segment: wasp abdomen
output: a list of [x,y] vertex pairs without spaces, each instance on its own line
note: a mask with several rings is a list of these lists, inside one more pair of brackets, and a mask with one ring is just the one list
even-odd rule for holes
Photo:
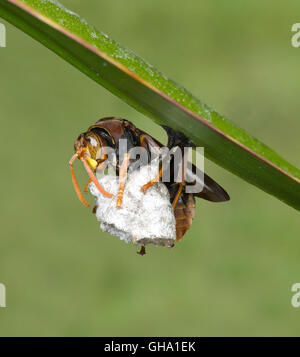
[[187,232],[191,225],[195,214],[195,200],[193,194],[189,193],[190,194],[184,194],[184,200],[180,199],[177,204],[174,210],[174,213],[176,221],[176,240],[179,241],[182,239],[183,235]]

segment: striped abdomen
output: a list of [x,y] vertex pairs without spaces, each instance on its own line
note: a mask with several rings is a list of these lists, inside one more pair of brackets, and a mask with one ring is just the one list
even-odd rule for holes
[[179,241],[182,239],[183,235],[187,232],[191,225],[195,214],[195,199],[192,193],[186,193],[182,194],[174,210],[174,213],[176,221],[176,240]]

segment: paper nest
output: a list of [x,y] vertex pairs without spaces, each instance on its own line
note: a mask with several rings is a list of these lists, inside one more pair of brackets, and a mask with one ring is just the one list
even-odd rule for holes
[[115,196],[111,198],[106,197],[101,194],[93,183],[89,184],[89,189],[92,195],[95,196],[96,216],[102,230],[120,238],[127,243],[131,242],[137,245],[146,245],[151,244],[172,247],[176,239],[176,223],[173,210],[170,201],[169,193],[166,187],[163,183],[159,182],[147,190],[145,194],[141,191],[141,187],[155,177],[157,173],[157,165],[151,164],[128,173],[124,192],[122,208],[116,208],[117,193],[119,186],[119,178],[110,174],[97,179],[103,188]]

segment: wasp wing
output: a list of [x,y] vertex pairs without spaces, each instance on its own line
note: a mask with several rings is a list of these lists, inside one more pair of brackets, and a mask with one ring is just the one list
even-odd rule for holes
[[[227,192],[218,184],[210,177],[204,173],[192,163],[188,161],[186,171],[186,180],[190,185],[194,185],[196,187],[200,187],[201,191],[193,192],[193,195],[213,202],[219,202],[228,201],[230,198]],[[168,148],[171,149],[177,146],[182,150],[185,147],[195,147],[194,143],[182,133],[175,130],[169,127],[162,125],[168,136]],[[178,168],[173,163],[174,176],[173,178],[177,176],[176,171],[178,174]]]
[[201,171],[200,169],[193,164],[189,162],[187,166],[186,173],[186,181],[191,185],[195,185],[193,186],[202,188],[202,190],[198,192],[193,192],[193,195],[196,197],[202,198],[209,201],[216,202],[222,202],[230,200],[228,193],[216,182],[209,176]]

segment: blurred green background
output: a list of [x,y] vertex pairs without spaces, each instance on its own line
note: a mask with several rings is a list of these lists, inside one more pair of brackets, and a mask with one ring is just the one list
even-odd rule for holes
[[[7,28],[7,48],[0,48],[1,180],[0,282],[7,287],[7,308],[0,308],[0,336],[148,336],[164,335],[171,336],[250,336],[300,335],[300,310],[291,306],[291,285],[300,281],[300,225],[298,212],[206,160],[206,171],[232,195],[230,203],[214,204],[198,199],[194,224],[181,243],[172,249],[150,247],[146,256],[137,256],[135,247],[101,232],[98,223],[90,210],[81,205],[74,192],[67,162],[73,153],[73,140],[98,118],[112,115],[125,117],[164,142],[166,138],[162,129],[92,81],[44,47],[1,19]],[[275,1],[159,0],[62,0],[63,4],[80,14],[87,20],[158,67],[163,72],[252,134],[276,150],[295,165],[300,167],[299,116],[299,70],[300,48],[291,47],[292,24],[300,21],[300,1]],[[78,161],[75,166],[82,185],[86,183],[87,177]]]

